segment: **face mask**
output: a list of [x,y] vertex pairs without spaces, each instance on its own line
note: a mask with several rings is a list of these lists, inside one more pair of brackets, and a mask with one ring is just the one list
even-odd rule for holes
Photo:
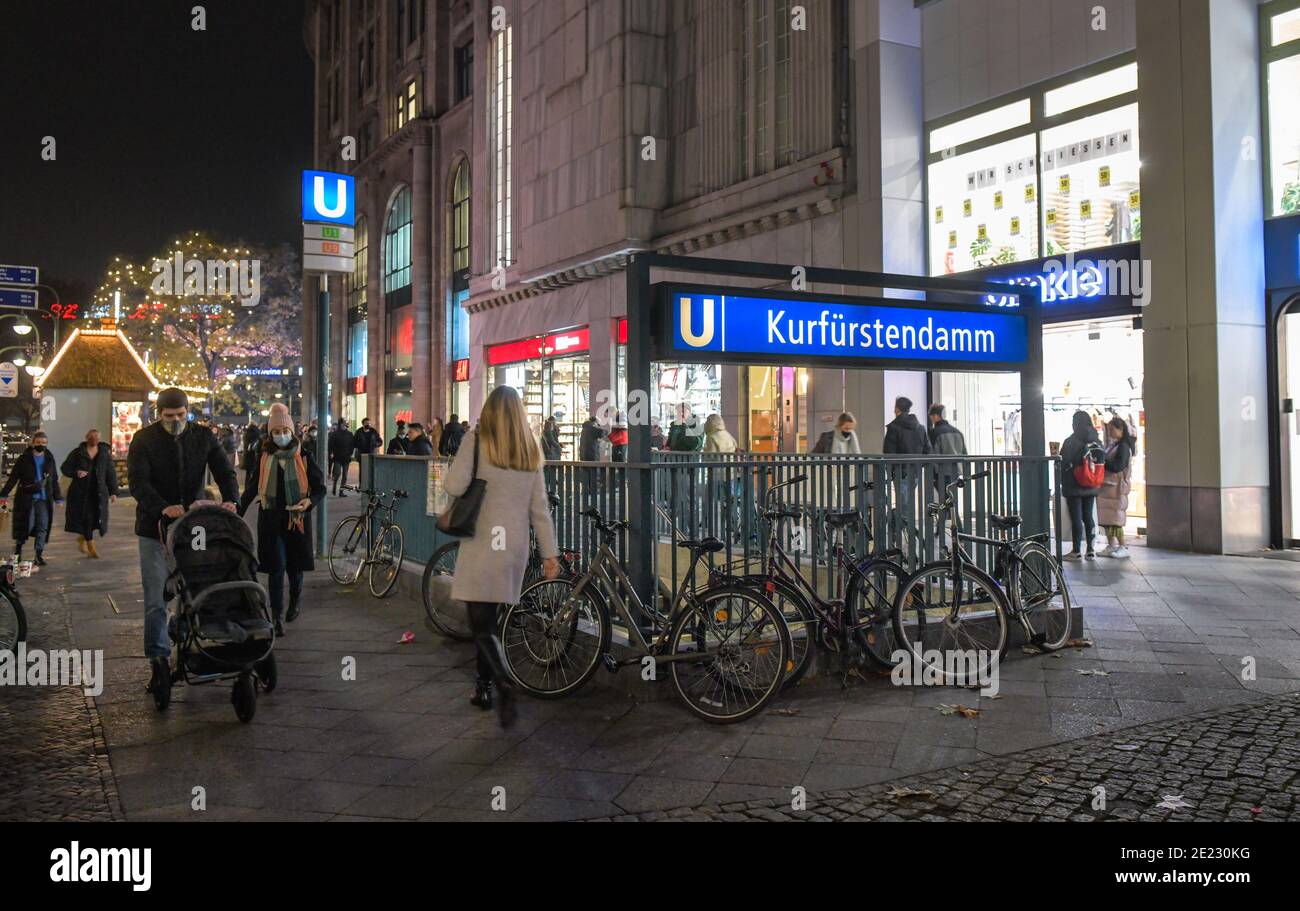
[[407,438],[409,434],[408,433],[408,432],[404,430],[399,433],[398,436],[402,438]]
[[291,433],[276,433],[272,435],[272,439],[277,446],[284,448],[290,444],[293,438]]
[[185,431],[188,423],[185,419],[169,420],[163,419],[162,423],[166,431],[173,436],[178,436]]
[[308,436],[313,439],[317,437],[317,430],[313,429],[309,432]]
[[45,449],[45,445],[33,445],[33,451],[39,454],[43,453]]

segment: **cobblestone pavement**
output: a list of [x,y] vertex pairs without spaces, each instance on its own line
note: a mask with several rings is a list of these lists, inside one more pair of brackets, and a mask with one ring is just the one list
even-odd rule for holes
[[[104,733],[94,702],[81,688],[62,686],[7,686],[0,689],[0,821],[107,821],[124,819],[111,770]],[[72,647],[69,606],[64,590],[65,583],[58,567],[51,565],[51,571],[19,582],[29,621],[28,643],[32,648],[59,649]]]
[[[953,688],[895,687],[882,677],[854,680],[846,691],[824,683],[797,687],[747,724],[714,726],[695,720],[660,686],[601,672],[581,694],[559,701],[521,700],[519,724],[507,732],[465,703],[473,675],[473,648],[432,633],[417,598],[402,593],[379,602],[360,586],[337,587],[322,566],[308,578],[303,615],[276,646],[281,685],[260,699],[254,723],[242,726],[231,709],[229,685],[178,687],[170,710],[159,714],[142,691],[148,673],[141,654],[141,596],[130,499],[117,503],[99,562],[78,555],[72,537],[56,531],[46,572],[22,585],[33,621],[33,644],[68,643],[68,611],[78,647],[105,650],[104,692],[94,699],[103,738],[79,689],[0,692],[0,819],[53,818],[96,812],[142,820],[587,819],[670,812],[679,807],[786,806],[796,785],[818,800],[860,791],[888,794],[894,784],[943,769],[1006,769],[1029,753],[1104,734],[1122,739],[1136,726],[1259,704],[1300,688],[1300,567],[1281,561],[1177,555],[1134,548],[1134,560],[1068,567],[1067,572],[1093,647],[1034,657],[1014,653],[1003,666],[997,699]],[[1068,763],[1047,782],[1015,778],[1007,793],[1049,797],[1041,788],[1070,780]],[[890,812],[931,812],[921,797],[873,805]],[[1117,752],[1118,775],[1147,750]],[[1128,797],[1121,782],[1108,811],[1118,815]],[[1242,762],[1232,786],[1249,786],[1251,764]],[[1262,815],[1292,812],[1292,805],[1269,800]],[[358,502],[330,500],[332,521]],[[208,809],[195,812],[191,795],[204,787]],[[979,711],[969,719],[944,708],[954,702]],[[1072,812],[1090,814],[1088,799],[1071,800]],[[491,806],[498,788],[505,788],[506,811]],[[339,672],[350,660],[358,672],[352,681]],[[106,741],[112,776],[99,766]],[[936,817],[958,813],[934,800]],[[1243,658],[1249,658],[1256,675],[1243,677]]]
[[1063,745],[894,780],[886,784],[807,795],[802,810],[794,810],[792,799],[746,801],[624,815],[591,821],[1139,821],[1300,821],[1300,697],[1282,696],[1259,705],[1215,711],[1086,738]]

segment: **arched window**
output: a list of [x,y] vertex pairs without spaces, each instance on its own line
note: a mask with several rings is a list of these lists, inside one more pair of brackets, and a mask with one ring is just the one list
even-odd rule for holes
[[463,272],[467,282],[469,267],[470,230],[470,193],[469,170],[467,161],[462,160],[457,167],[453,181],[451,212],[452,270],[454,282]]
[[367,302],[368,262],[367,219],[360,215],[356,220],[354,235],[354,270],[352,274],[345,277],[348,296],[348,305],[350,309],[361,309],[363,318]]
[[[403,187],[394,198],[390,206],[385,228],[384,249],[384,289],[386,297],[411,286],[411,243],[412,221],[411,193],[409,187]],[[403,301],[389,299],[389,306],[400,306]],[[404,297],[409,301],[409,289]]]

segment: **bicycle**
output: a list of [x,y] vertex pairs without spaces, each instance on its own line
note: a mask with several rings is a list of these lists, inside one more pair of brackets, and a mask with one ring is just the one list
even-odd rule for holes
[[[676,592],[668,621],[650,641],[635,619],[647,615],[646,608],[614,552],[612,541],[627,523],[603,520],[594,507],[581,514],[591,520],[601,540],[596,555],[584,574],[576,579],[542,580],[523,592],[520,603],[507,608],[502,625],[504,655],[510,674],[524,691],[543,698],[556,698],[575,692],[590,679],[602,662],[609,672],[652,658],[654,669],[666,663],[679,698],[694,714],[713,723],[730,723],[746,719],[761,711],[782,687],[790,649],[788,629],[774,605],[747,587],[727,584],[694,587],[695,569],[706,555],[724,550],[725,545],[715,538],[679,542],[692,556],[690,568]],[[632,657],[620,659],[611,654],[611,602],[627,630]]]
[[[846,580],[841,598],[823,599],[780,544],[783,521],[803,517],[799,510],[773,504],[779,490],[807,479],[803,474],[771,487],[766,494],[762,515],[770,525],[762,573],[741,575],[741,583],[762,588],[777,605],[790,628],[792,648],[791,667],[787,673],[786,687],[796,684],[810,667],[814,641],[824,650],[841,654],[842,683],[847,683],[851,642],[879,668],[892,668],[897,645],[892,626],[893,582],[896,591],[907,574],[896,558],[903,553],[897,548],[879,551],[860,559],[843,545],[844,534],[863,525],[863,518],[857,510],[831,510],[823,516],[831,538],[830,566],[837,567]],[[853,490],[870,490],[873,484],[854,485]]]
[[[334,580],[342,585],[354,584],[369,567],[368,587],[374,597],[383,598],[391,591],[399,575],[404,554],[404,533],[393,517],[397,502],[409,496],[404,490],[394,490],[387,494],[345,485],[341,488],[367,496],[367,505],[363,515],[346,517],[339,522],[331,536],[328,558],[329,571]],[[378,535],[372,535],[372,528],[377,519],[379,526]]]
[[28,624],[26,613],[14,581],[17,574],[17,566],[11,564],[0,564],[0,630],[0,652],[16,652],[18,644],[27,640]]
[[[1070,609],[1068,589],[1058,564],[1043,544],[1044,534],[1018,539],[982,537],[962,532],[957,512],[956,491],[991,473],[986,471],[952,481],[946,488],[944,501],[926,507],[933,520],[946,515],[950,542],[948,558],[923,565],[904,582],[894,605],[895,634],[914,659],[935,667],[951,679],[956,666],[984,680],[1005,654],[1009,638],[1009,616],[1014,616],[1026,631],[1030,644],[1049,651],[1061,648],[1069,639]],[[995,577],[976,567],[962,542],[990,545],[997,549],[995,574],[1007,578],[1008,590],[1004,590]],[[1020,516],[991,516],[990,524],[1008,533],[1020,525]],[[972,670],[968,657],[955,659],[952,653],[973,651],[977,664]]]
[[[436,630],[456,641],[471,641],[472,635],[464,610],[450,610],[454,602],[445,589],[449,588],[456,566],[460,541],[452,540],[435,549],[426,564],[422,579],[422,599],[428,618]],[[534,530],[530,527],[530,550],[522,585],[525,589],[543,578],[543,564]],[[576,550],[560,548],[561,575],[567,578],[577,578],[576,565],[580,555]],[[554,495],[548,496],[552,517],[561,500]]]

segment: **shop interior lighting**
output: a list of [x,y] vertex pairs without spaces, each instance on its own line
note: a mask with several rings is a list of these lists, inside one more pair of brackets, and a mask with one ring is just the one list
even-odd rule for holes
[[1047,92],[1044,96],[1044,115],[1050,117],[1100,101],[1137,90],[1137,63],[1132,63],[1125,66],[1096,75]]
[[1020,126],[1029,124],[1031,116],[1030,100],[1025,98],[997,108],[938,128],[930,132],[930,153],[939,152]]

